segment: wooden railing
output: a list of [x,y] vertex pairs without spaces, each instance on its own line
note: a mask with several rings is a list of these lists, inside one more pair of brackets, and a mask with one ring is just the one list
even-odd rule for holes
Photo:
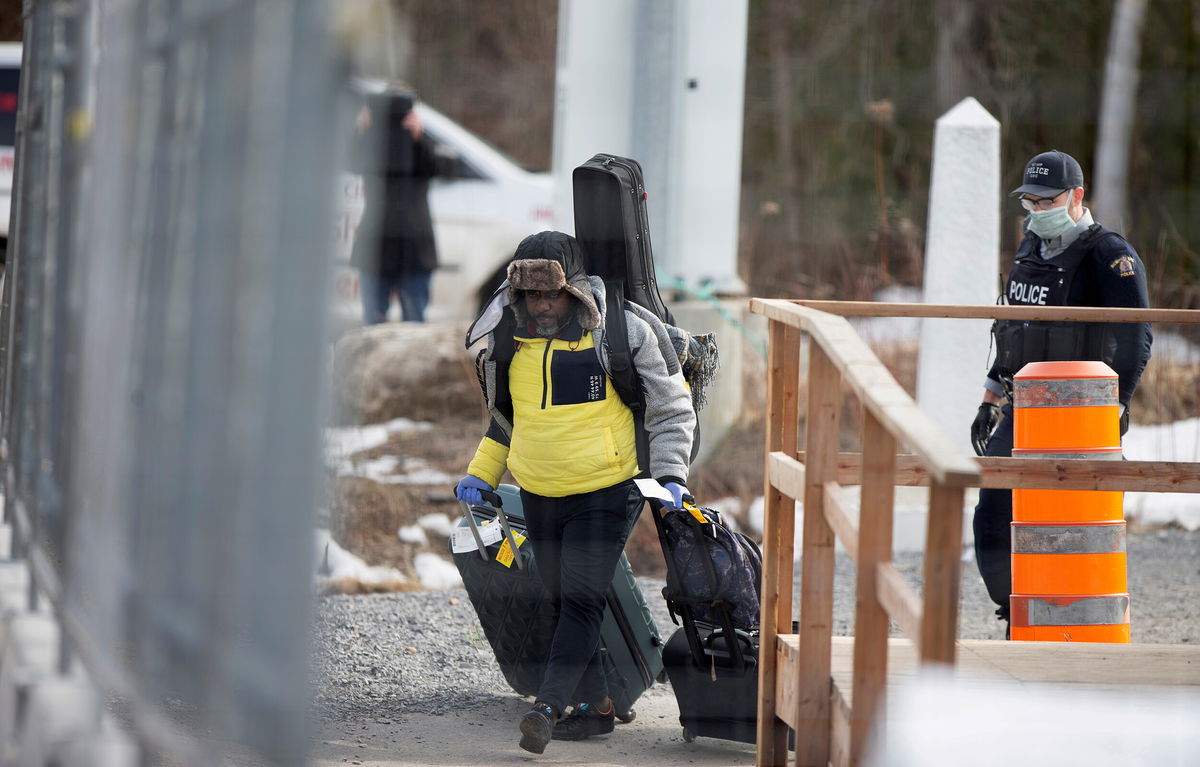
[[[1200,311],[895,304],[751,299],[750,309],[769,319],[768,385],[757,765],[786,765],[790,728],[795,730],[796,765],[857,764],[864,754],[874,717],[885,711],[889,619],[916,645],[922,663],[954,664],[956,655],[964,490],[971,487],[1200,492],[1200,474],[1195,463],[1078,461],[1052,462],[1005,458],[976,459],[951,439],[920,409],[850,326],[843,316],[906,316],[1045,320],[1199,323]],[[894,486],[930,485],[922,600],[891,563]],[[840,690],[831,675],[835,542],[840,540],[857,567],[851,690]],[[839,416],[845,388],[863,404],[862,454],[839,453]],[[804,499],[800,608],[796,633],[792,633],[795,500]],[[798,452],[801,334],[809,336],[805,424],[806,452]],[[843,485],[861,484],[858,519],[855,523]],[[897,455],[901,443],[910,453]]]

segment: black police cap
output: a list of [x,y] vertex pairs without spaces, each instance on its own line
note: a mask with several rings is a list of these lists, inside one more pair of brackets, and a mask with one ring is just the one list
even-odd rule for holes
[[1023,175],[1023,184],[1009,193],[1011,197],[1026,194],[1038,197],[1050,197],[1055,196],[1064,190],[1084,186],[1084,177],[1080,165],[1072,156],[1057,150],[1052,150],[1036,155],[1026,164]]

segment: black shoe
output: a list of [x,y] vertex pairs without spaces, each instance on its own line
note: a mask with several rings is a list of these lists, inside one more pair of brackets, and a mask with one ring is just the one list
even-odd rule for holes
[[550,740],[558,718],[557,712],[552,706],[541,701],[535,701],[534,705],[522,718],[520,725],[522,736],[519,744],[521,748],[536,754],[541,754]]
[[611,733],[614,729],[615,707],[610,702],[610,711],[605,714],[598,713],[590,704],[583,703],[575,707],[574,711],[554,727],[552,737],[557,740],[582,740],[592,736]]

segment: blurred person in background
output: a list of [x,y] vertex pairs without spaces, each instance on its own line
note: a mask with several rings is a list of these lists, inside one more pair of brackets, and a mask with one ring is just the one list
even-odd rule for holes
[[424,322],[432,273],[438,263],[428,197],[429,180],[437,174],[433,145],[424,135],[412,90],[401,84],[392,84],[381,93],[369,96],[356,119],[357,134],[353,154],[363,181],[365,206],[351,254],[351,265],[358,269],[363,322],[368,325],[385,322],[393,294],[397,296],[403,321]]
[[[1119,234],[1096,223],[1089,209],[1083,206],[1084,178],[1079,162],[1064,152],[1052,150],[1034,156],[1025,166],[1022,185],[1011,192],[1027,213],[1024,237],[1017,250],[1001,302],[1014,305],[1148,308],[1149,304],[1145,267],[1134,248]],[[997,356],[984,382],[983,399],[971,428],[971,442],[978,456],[1011,457],[1013,445],[1012,378],[1026,363],[1050,360],[1101,360],[1118,374],[1120,435],[1128,429],[1130,402],[1151,353],[1152,336],[1148,323],[1033,322],[997,320],[992,328]],[[973,522],[977,566],[1009,636],[1011,577],[1012,490],[981,488]]]

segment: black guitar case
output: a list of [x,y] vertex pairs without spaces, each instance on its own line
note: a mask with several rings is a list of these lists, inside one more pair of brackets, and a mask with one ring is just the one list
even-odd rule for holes
[[601,153],[574,169],[573,176],[575,235],[588,257],[588,272],[606,281],[623,282],[625,298],[648,309],[669,325],[677,324],[660,296],[656,281],[647,210],[647,196],[641,167],[637,160]]

